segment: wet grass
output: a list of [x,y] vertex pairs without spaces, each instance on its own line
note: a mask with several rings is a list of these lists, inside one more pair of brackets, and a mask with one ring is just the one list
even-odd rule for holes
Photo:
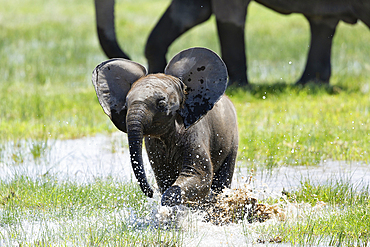
[[[289,243],[293,245],[306,246],[368,246],[370,242],[370,193],[368,181],[355,185],[350,183],[344,178],[339,180],[330,180],[323,184],[314,184],[309,180],[303,180],[299,189],[290,194],[286,200],[290,201],[285,207],[295,208],[290,210],[290,215],[287,220],[263,226],[257,231],[261,231],[261,241],[269,242],[270,240],[277,239],[282,242]],[[290,203],[294,203],[295,207],[292,207]]]
[[[181,220],[190,222],[186,224],[181,224],[176,227],[166,227],[160,224],[156,217],[159,200],[146,198],[136,185],[111,178],[97,179],[91,183],[81,183],[74,181],[57,181],[54,177],[46,175],[34,179],[24,176],[16,176],[10,180],[0,182],[0,244],[7,246],[13,245],[32,246],[96,245],[101,246],[183,246],[184,241],[202,241],[195,231],[199,230],[195,225],[200,223],[192,222],[192,216],[187,216]],[[285,220],[269,220],[263,223],[256,222],[250,225],[247,220],[242,222],[245,239],[239,239],[240,245],[243,241],[248,244],[257,243],[283,243],[302,246],[368,246],[370,239],[370,194],[369,187],[366,183],[352,184],[346,179],[332,179],[323,184],[314,184],[309,180],[303,179],[300,186],[295,190],[285,194],[284,199],[279,201],[286,214]],[[223,227],[210,224],[201,226],[211,229]]]
[[181,232],[174,229],[166,230],[149,224],[152,217],[151,205],[138,188],[131,183],[123,183],[108,178],[103,180],[98,179],[92,183],[85,184],[69,181],[56,181],[53,177],[44,176],[34,180],[24,176],[19,176],[8,182],[0,181],[0,245],[9,246],[63,246],[67,245],[78,246],[178,246],[181,242]]

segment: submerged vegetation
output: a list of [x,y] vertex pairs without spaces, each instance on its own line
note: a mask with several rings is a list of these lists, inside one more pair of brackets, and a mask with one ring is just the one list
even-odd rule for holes
[[[290,243],[294,245],[314,246],[318,245],[335,246],[369,246],[370,242],[370,193],[368,181],[363,184],[359,187],[352,184],[344,179],[338,180],[330,180],[325,184],[314,184],[308,180],[302,181],[301,187],[288,196],[288,200],[294,203],[294,210],[289,209],[291,218],[281,222],[268,226],[267,232],[273,236],[278,236],[281,241]],[[285,205],[289,208],[293,204],[289,203]]]
[[[361,23],[354,25],[340,23],[337,29],[332,52],[332,76],[330,85],[294,86],[303,70],[309,43],[308,23],[299,15],[282,16],[253,2],[248,9],[247,32],[248,75],[251,84],[244,88],[228,88],[227,93],[237,109],[240,138],[238,165],[260,170],[289,165],[316,165],[327,160],[337,160],[370,164],[370,45],[370,31]],[[100,133],[107,134],[117,131],[100,107],[91,82],[91,73],[95,66],[106,59],[99,47],[95,26],[93,2],[89,0],[74,1],[16,0],[3,2],[0,11],[0,91],[1,106],[0,115],[0,167],[22,165],[31,158],[36,163],[46,160],[48,151],[55,140],[79,138]],[[36,179],[21,175],[0,183],[0,245],[39,246],[69,245],[126,246],[185,246],[184,240],[196,236],[197,242],[192,245],[201,245],[202,236],[198,236],[198,221],[187,224],[185,233],[176,228],[164,229],[153,225],[153,210],[159,202],[145,198],[136,185],[112,179],[98,179],[86,184],[67,180],[61,181],[45,173]],[[287,193],[284,199],[267,199],[279,203],[283,210],[294,209],[291,217],[284,221],[269,221],[259,224],[240,223],[248,243],[282,242],[297,245],[370,246],[370,200],[368,182],[363,180],[360,187],[344,180],[337,180],[318,185],[303,179],[300,187]],[[145,42],[152,28],[170,2],[166,0],[155,1],[137,0],[133,1],[117,1],[116,18],[117,34],[121,44],[133,60],[145,64],[144,50]],[[168,58],[187,47],[203,46],[220,53],[215,21],[212,16],[209,21],[187,32],[170,47]],[[112,144],[112,153],[121,148]]]
[[180,242],[181,233],[174,230],[170,231],[163,231],[148,224],[152,212],[148,208],[150,204],[138,188],[132,184],[119,182],[113,179],[97,180],[92,183],[85,184],[69,181],[57,181],[52,177],[45,176],[35,180],[22,176],[14,178],[10,183],[0,182],[0,245],[9,246],[63,246],[67,245],[78,246],[114,246],[156,246],[164,244],[164,246],[173,246]]
[[[81,183],[69,180],[58,181],[51,176],[47,175],[34,179],[24,176],[17,176],[6,182],[0,181],[0,245],[43,246],[87,245],[110,246],[194,246],[188,243],[205,244],[201,235],[206,235],[223,228],[233,227],[232,234],[238,234],[238,227],[242,227],[241,232],[245,235],[245,239],[238,238],[238,246],[256,243],[291,243],[292,245],[309,246],[323,245],[328,246],[368,246],[370,242],[370,193],[368,185],[357,187],[345,180],[329,180],[328,183],[318,185],[309,180],[302,180],[300,187],[278,198],[260,201],[260,203],[274,203],[273,208],[279,215],[262,223],[251,221],[250,214],[237,224],[231,223],[221,226],[205,223],[202,214],[183,212],[168,221],[158,209],[159,197],[152,199],[146,198],[136,185],[111,178],[97,179],[91,183]],[[226,230],[220,236],[227,240]],[[246,195],[240,193],[240,198]],[[218,244],[215,239],[212,244]],[[225,217],[225,222],[230,220]]]

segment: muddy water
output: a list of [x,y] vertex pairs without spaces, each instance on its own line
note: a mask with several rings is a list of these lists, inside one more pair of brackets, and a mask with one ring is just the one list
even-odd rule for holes
[[[74,140],[57,141],[48,141],[48,146],[39,158],[34,158],[26,148],[32,144],[28,142],[23,143],[23,153],[19,154],[17,148],[11,144],[2,151],[0,162],[0,180],[10,179],[15,176],[23,174],[35,178],[47,174],[55,176],[59,179],[68,179],[83,182],[89,182],[97,178],[113,177],[123,181],[133,180],[132,170],[129,161],[129,156],[126,135],[122,133],[116,133],[110,136],[101,135]],[[314,167],[284,167],[267,172],[258,172],[251,177],[251,170],[241,167],[241,163],[236,170],[232,187],[237,188],[249,180],[255,189],[258,198],[273,196],[280,196],[283,189],[290,190],[298,187],[303,178],[307,178],[314,183],[323,183],[329,180],[345,179],[355,184],[368,184],[370,180],[370,167],[359,163],[349,164],[345,162],[328,161]],[[195,215],[191,215],[195,220],[182,222],[182,229],[189,231],[184,240],[185,246],[248,246],[245,242],[250,242],[243,233],[246,226],[251,235],[247,237],[255,240],[257,236],[253,229],[255,225],[232,224],[222,227],[203,222]],[[144,151],[145,164],[149,181],[154,185],[154,179],[148,163],[147,157]],[[153,208],[154,213],[159,210],[159,215],[164,218],[166,214],[159,208]],[[14,154],[22,157],[23,163],[17,164]],[[159,201],[161,197],[157,194],[154,199]]]

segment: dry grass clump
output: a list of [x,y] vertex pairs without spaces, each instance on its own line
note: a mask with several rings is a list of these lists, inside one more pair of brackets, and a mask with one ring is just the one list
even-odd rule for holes
[[285,215],[282,209],[277,205],[270,205],[261,203],[257,203],[257,199],[250,188],[246,185],[236,189],[226,189],[220,194],[215,198],[215,203],[209,205],[204,210],[206,214],[204,218],[207,221],[217,225],[222,225],[232,223],[237,223],[242,220],[247,219],[249,223],[258,222],[263,222],[274,217],[278,217],[280,219],[284,219]]

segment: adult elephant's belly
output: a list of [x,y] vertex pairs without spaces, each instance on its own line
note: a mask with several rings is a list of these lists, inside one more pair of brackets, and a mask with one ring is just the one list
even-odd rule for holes
[[301,13],[308,16],[318,16],[337,17],[345,21],[353,23],[352,11],[351,5],[351,1],[345,0],[340,0],[336,1],[330,0],[312,0],[308,1],[302,0],[257,0],[255,1],[282,14]]

